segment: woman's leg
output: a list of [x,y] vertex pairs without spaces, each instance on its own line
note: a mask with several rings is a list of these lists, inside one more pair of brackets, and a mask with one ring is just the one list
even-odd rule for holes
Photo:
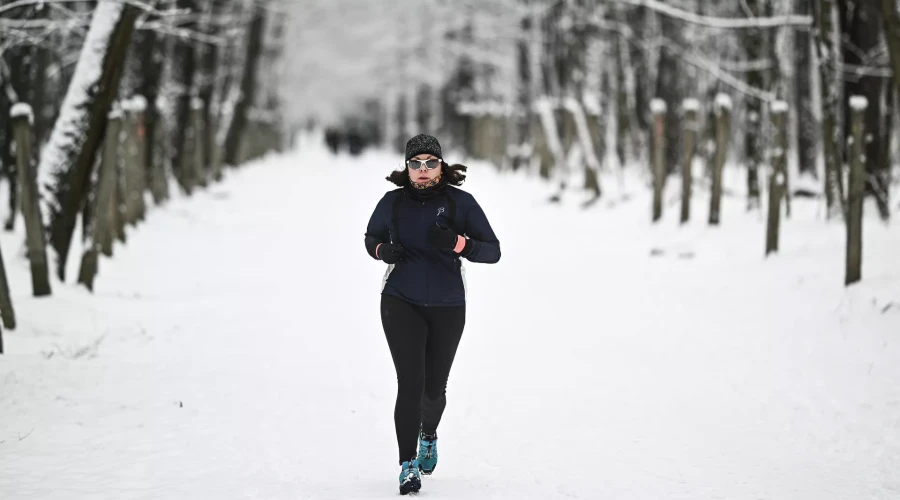
[[421,405],[425,379],[425,342],[428,332],[428,326],[425,319],[416,306],[398,298],[383,294],[381,301],[381,315],[382,323],[397,375],[398,387],[394,416],[399,455],[399,464],[416,456],[420,422],[422,410]]
[[427,309],[428,322],[430,331],[425,349],[425,393],[423,398],[422,419],[422,433],[434,437],[446,405],[446,388],[452,364],[458,348],[465,325],[466,311],[465,305],[458,307],[433,307]]

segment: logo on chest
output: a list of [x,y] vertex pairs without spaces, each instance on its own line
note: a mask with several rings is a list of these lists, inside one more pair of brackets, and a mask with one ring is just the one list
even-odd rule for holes
[[443,212],[444,214],[445,208],[443,207],[439,207],[437,211],[437,216],[440,216]]

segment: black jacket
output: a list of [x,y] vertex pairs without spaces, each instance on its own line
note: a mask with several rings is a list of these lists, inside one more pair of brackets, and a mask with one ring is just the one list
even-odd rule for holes
[[[425,190],[418,190],[407,186],[387,192],[378,203],[370,218],[365,235],[365,247],[370,256],[377,259],[375,251],[379,243],[400,243],[407,252],[403,261],[388,266],[382,286],[382,293],[389,294],[421,306],[453,306],[464,305],[466,300],[466,288],[461,257],[476,263],[497,263],[501,255],[499,243],[484,213],[472,195],[456,187],[443,183]],[[428,237],[429,229],[437,222],[452,229],[469,240],[460,254],[449,250],[436,249],[429,244]]]

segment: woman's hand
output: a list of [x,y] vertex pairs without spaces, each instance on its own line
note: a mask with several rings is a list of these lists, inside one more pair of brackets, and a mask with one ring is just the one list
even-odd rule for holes
[[449,250],[460,253],[465,246],[466,242],[465,238],[451,230],[437,223],[429,229],[429,241],[431,245],[437,248],[445,250]]
[[393,264],[402,260],[405,256],[405,249],[401,246],[397,244],[383,243],[377,246],[375,251],[378,258],[388,264]]

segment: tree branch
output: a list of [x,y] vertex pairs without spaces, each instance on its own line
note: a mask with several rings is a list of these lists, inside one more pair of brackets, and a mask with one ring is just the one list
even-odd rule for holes
[[810,28],[813,23],[812,17],[803,15],[786,15],[773,17],[731,18],[713,17],[700,15],[671,6],[656,0],[613,0],[613,1],[630,5],[648,8],[656,12],[685,22],[717,29],[749,29],[787,27],[792,26],[800,28]]

